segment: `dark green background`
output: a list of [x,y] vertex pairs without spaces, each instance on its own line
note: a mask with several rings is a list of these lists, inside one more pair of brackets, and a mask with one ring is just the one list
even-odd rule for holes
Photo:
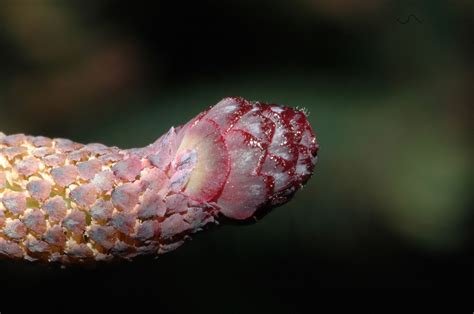
[[17,132],[54,137],[66,137],[82,142],[101,142],[126,148],[148,144],[173,125],[179,125],[225,96],[241,96],[248,99],[306,108],[320,143],[320,158],[314,176],[293,201],[276,210],[255,225],[224,226],[198,236],[177,251],[156,260],[144,259],[132,263],[61,269],[57,267],[0,261],[1,305],[8,305],[20,291],[34,291],[33,298],[76,299],[79,307],[93,299],[106,304],[154,302],[157,312],[278,313],[306,313],[304,306],[314,301],[299,302],[304,292],[316,296],[319,289],[348,288],[358,291],[363,288],[463,290],[472,285],[472,239],[473,213],[471,146],[472,116],[474,2],[470,1],[398,1],[346,0],[141,2],[121,1],[4,1],[0,7],[0,130],[8,134]]

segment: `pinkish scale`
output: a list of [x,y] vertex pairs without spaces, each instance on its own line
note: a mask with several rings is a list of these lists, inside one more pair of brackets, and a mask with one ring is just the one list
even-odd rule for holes
[[67,209],[66,204],[63,198],[59,196],[55,196],[46,201],[42,208],[46,213],[48,216],[48,220],[53,223],[57,223],[61,221],[66,215],[67,213]]
[[3,138],[3,143],[8,146],[20,146],[26,140],[26,136],[23,134],[15,134],[13,135],[9,135]]
[[45,157],[42,160],[44,164],[50,167],[56,167],[64,164],[66,159],[66,156],[63,154],[53,154]]
[[81,207],[86,208],[90,207],[96,201],[98,193],[98,190],[94,184],[90,183],[88,184],[84,184],[77,187],[72,190],[70,194],[71,199],[77,204]]
[[0,153],[4,155],[5,155],[6,158],[11,161],[16,158],[16,157],[27,153],[27,148],[25,147],[19,146],[21,147],[9,147],[1,149],[0,148]]
[[79,210],[74,210],[68,215],[63,219],[62,223],[63,227],[75,234],[81,234],[85,231],[86,227],[86,217],[85,213]]
[[90,238],[97,243],[102,247],[107,250],[109,250],[113,247],[115,239],[116,231],[117,230],[113,227],[109,226],[93,225],[88,232]]
[[50,248],[48,244],[48,243],[45,242],[37,239],[33,237],[26,239],[25,245],[28,250],[29,251],[33,253],[43,253],[48,252]]
[[111,219],[113,213],[114,207],[111,201],[100,199],[99,198],[91,208],[90,213],[93,218],[99,222],[103,222],[107,221]]
[[130,211],[137,205],[139,197],[140,188],[137,184],[133,183],[126,183],[119,186],[113,190],[112,195],[112,202],[116,208],[126,211]]
[[16,243],[11,241],[6,240],[0,237],[0,255],[2,254],[6,256],[8,256],[12,258],[22,258],[25,254],[21,247]]
[[178,147],[177,132],[179,131],[180,127],[177,128],[171,127],[166,134],[162,136],[156,141],[151,145],[153,149],[150,153],[146,158],[151,160],[153,156],[158,158],[154,160],[153,165],[159,168],[164,171],[168,171],[171,163]]
[[184,219],[182,215],[178,214],[174,214],[169,217],[163,221],[161,225],[162,235],[163,239],[169,239],[179,234],[184,232],[190,228],[190,226]]
[[14,219],[14,220],[7,221],[3,233],[8,237],[11,239],[20,239],[26,236],[27,230],[26,226],[18,219]]
[[187,210],[188,206],[188,197],[182,194],[175,194],[168,196],[166,199],[166,206],[168,210],[168,213],[177,213],[184,212]]
[[77,168],[79,173],[80,178],[84,180],[91,180],[97,173],[101,171],[103,164],[100,160],[96,159],[92,159],[87,161],[81,162],[77,164]]
[[145,192],[140,203],[137,210],[138,218],[143,219],[143,220],[152,218],[161,217],[165,215],[167,209],[165,204],[161,196],[154,190],[149,189]]
[[3,205],[7,210],[16,215],[21,214],[26,210],[26,199],[25,195],[19,192],[6,192],[3,197],[2,200]]
[[115,181],[115,177],[111,170],[105,170],[96,174],[92,180],[92,183],[100,190],[104,192],[107,191],[111,190],[114,185]]
[[30,210],[26,212],[22,220],[26,227],[30,230],[37,234],[41,235],[42,234],[46,231],[47,227],[46,223],[45,216],[42,211],[36,208]]
[[71,151],[77,150],[83,147],[83,145],[78,143],[76,143],[68,139],[55,139],[55,147],[59,152],[64,153],[73,152]]
[[26,187],[31,197],[37,200],[38,201],[45,201],[50,195],[52,187],[51,183],[45,180],[33,180],[28,183]]
[[169,184],[169,178],[161,169],[157,168],[150,168],[152,169],[147,168],[142,171],[141,178],[141,183],[143,184],[143,188],[153,189],[151,190],[159,191],[163,188]]
[[34,146],[44,148],[48,148],[52,146],[53,145],[53,141],[49,138],[41,136],[37,136],[39,137],[33,137],[31,138],[31,142]]
[[33,149],[32,153],[34,157],[39,158],[46,157],[44,156],[50,155],[55,153],[55,151],[53,148],[49,147],[42,147],[34,149]]
[[113,166],[112,169],[116,177],[123,180],[128,181],[134,181],[139,174],[143,167],[141,160],[135,156],[131,156],[130,158],[120,161]]
[[66,165],[66,166],[54,168],[51,170],[51,174],[53,178],[56,183],[57,184],[62,187],[65,187],[73,183],[76,179],[79,173],[76,167],[72,165]]
[[134,231],[135,226],[136,222],[136,215],[133,213],[119,212],[114,215],[111,221],[111,224],[119,231],[125,234],[132,234]]
[[66,250],[66,254],[72,257],[78,258],[80,259],[89,258],[93,257],[93,253],[91,249],[85,244],[81,243],[80,244],[76,243],[72,243]]
[[15,164],[15,168],[18,173],[19,174],[25,176],[30,176],[37,172],[38,168],[38,162],[36,158],[32,157],[29,157],[20,161],[19,161]]
[[137,239],[141,241],[146,241],[151,239],[157,236],[159,232],[160,228],[159,223],[155,220],[147,220],[138,226],[137,233],[138,234],[134,237]]
[[64,232],[63,228],[58,225],[53,226],[47,230],[43,236],[44,241],[54,246],[60,247],[64,247],[66,240],[66,236]]

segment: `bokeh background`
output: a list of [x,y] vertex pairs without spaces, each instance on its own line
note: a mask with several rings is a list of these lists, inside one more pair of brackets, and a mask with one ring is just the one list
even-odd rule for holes
[[101,0],[97,1],[2,1],[0,13],[0,130],[7,134],[22,133],[70,138],[82,142],[99,142],[126,148],[148,144],[173,125],[179,125],[225,96],[241,96],[249,99],[307,108],[320,143],[320,158],[314,176],[292,202],[276,210],[256,224],[245,226],[224,226],[198,236],[177,251],[156,260],[144,259],[131,263],[62,269],[50,266],[0,262],[3,304],[26,286],[39,297],[54,294],[54,298],[65,299],[75,296],[107,302],[131,303],[151,299],[161,312],[278,313],[304,313],[301,303],[295,301],[294,294],[332,288],[465,289],[472,286],[473,207],[471,145],[472,135],[474,2],[468,0],[436,1],[317,0],[152,1],[142,2]]

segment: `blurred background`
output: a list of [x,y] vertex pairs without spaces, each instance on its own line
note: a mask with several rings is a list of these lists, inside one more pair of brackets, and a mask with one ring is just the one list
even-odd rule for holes
[[0,274],[10,296],[27,286],[41,296],[55,291],[57,299],[71,294],[124,302],[152,299],[161,311],[239,313],[304,313],[292,296],[302,290],[341,288],[465,289],[472,286],[473,205],[471,147],[472,134],[474,2],[469,0],[435,1],[319,0],[284,0],[158,1],[137,4],[130,1],[17,1],[2,1],[0,12],[0,130],[8,134],[19,132],[52,137],[66,137],[81,142],[100,142],[125,148],[149,144],[172,125],[179,125],[227,95],[306,108],[321,145],[320,158],[314,176],[294,200],[251,226],[224,226],[198,236],[177,251],[156,260],[145,259],[130,263],[66,269],[42,265],[21,264],[0,261]]

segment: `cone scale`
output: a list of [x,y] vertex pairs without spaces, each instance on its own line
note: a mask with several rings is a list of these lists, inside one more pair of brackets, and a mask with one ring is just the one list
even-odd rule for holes
[[133,258],[139,255],[156,255],[168,252],[178,247],[192,234],[223,220],[251,220],[277,206],[287,202],[310,177],[317,159],[318,146],[314,133],[303,112],[282,106],[247,101],[241,98],[226,98],[181,127],[172,128],[155,142],[144,148],[124,150],[99,144],[81,144],[65,139],[53,139],[16,134],[8,136],[0,132],[0,257],[63,263],[63,264]]

